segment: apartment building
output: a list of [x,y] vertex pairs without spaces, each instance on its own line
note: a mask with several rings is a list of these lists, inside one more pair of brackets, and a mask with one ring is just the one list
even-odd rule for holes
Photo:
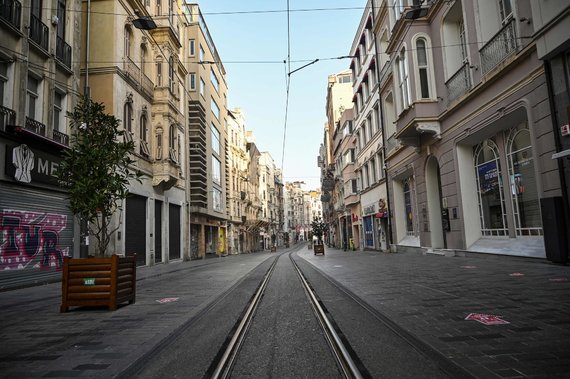
[[[187,74],[180,57],[182,38],[181,31],[184,21],[174,7],[175,2],[164,8],[156,4],[150,5],[144,1],[122,2],[105,0],[88,3],[83,2],[82,32],[86,39],[85,47],[82,51],[82,66],[81,77],[87,96],[105,105],[105,111],[119,118],[127,140],[135,141],[134,166],[142,174],[141,182],[131,182],[128,189],[130,194],[113,217],[112,224],[117,230],[110,243],[110,251],[128,256],[136,253],[138,265],[146,265],[180,259],[188,253],[183,251],[187,234],[185,218],[186,190],[186,151],[183,144],[187,137],[184,101],[184,79]],[[155,27],[150,30],[138,27],[136,21],[142,17],[154,20]]]
[[379,48],[381,71],[379,82],[387,144],[386,161],[388,172],[393,241],[399,247],[423,247],[433,249],[451,249],[545,257],[544,235],[548,220],[540,204],[561,194],[562,188],[556,161],[552,159],[556,148],[545,68],[538,56],[531,2],[523,0],[432,1],[422,2],[399,0],[374,1],[374,32]]
[[264,242],[261,234],[265,221],[262,219],[263,215],[263,209],[260,196],[260,175],[259,162],[261,154],[257,147],[253,133],[250,131],[246,131],[246,147],[249,155],[246,179],[246,192],[245,196],[246,204],[245,208],[246,212],[246,218],[245,225],[246,229],[245,238],[245,252],[252,252],[261,250]]
[[64,256],[79,256],[79,229],[68,207],[69,202],[65,192],[59,188],[54,172],[62,158],[62,151],[69,146],[69,123],[65,113],[75,107],[81,90],[79,81],[81,6],[79,2],[60,0],[31,1],[5,0],[0,8],[0,123],[0,230],[4,238],[0,248],[0,288],[7,282],[17,283],[32,282],[44,276],[59,277]]
[[228,155],[230,150],[227,139],[227,87],[225,70],[198,4],[183,4],[188,25],[185,29],[184,56],[188,73],[187,87],[189,95],[188,100],[189,163],[188,180],[188,199],[190,216],[191,259],[203,257],[207,254],[223,255],[228,253],[227,230],[229,207],[226,194],[231,178],[228,174],[230,170]]
[[387,198],[386,179],[384,167],[384,145],[381,121],[382,117],[380,104],[378,74],[378,65],[383,62],[377,62],[376,43],[373,32],[374,13],[372,11],[371,0],[364,11],[351,48],[352,61],[350,66],[353,74],[354,132],[356,139],[356,155],[355,170],[357,174],[360,192],[361,220],[362,225],[359,245],[366,249],[386,250],[387,246],[388,224],[388,213],[384,211]]
[[[327,90],[325,111],[327,116],[327,120],[324,126],[324,139],[319,155],[319,166],[321,169],[323,212],[323,220],[329,227],[330,232],[326,237],[329,244],[335,245],[339,244],[338,220],[342,212],[339,208],[338,201],[338,191],[334,189],[339,185],[338,180],[338,174],[335,181],[335,132],[337,128],[337,124],[344,110],[352,107],[352,74],[351,70],[345,70],[340,73],[329,75],[327,81]],[[336,240],[332,240],[333,236]]]
[[241,109],[237,108],[228,111],[228,118],[227,129],[229,152],[229,167],[228,176],[230,185],[227,192],[227,202],[229,206],[228,237],[229,244],[228,251],[231,254],[239,254],[244,252],[247,215],[246,209],[247,189],[247,168],[249,165],[249,155],[247,151],[246,140],[245,117]]

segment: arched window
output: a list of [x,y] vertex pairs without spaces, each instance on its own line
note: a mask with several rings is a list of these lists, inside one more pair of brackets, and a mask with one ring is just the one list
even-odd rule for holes
[[143,44],[141,44],[141,54],[140,52],[141,58],[140,67],[142,74],[145,74],[146,76],[147,67],[146,69],[147,61],[147,50],[145,45]]
[[542,224],[535,172],[534,160],[532,149],[530,133],[526,125],[511,129],[507,142],[507,156],[510,184],[510,190],[513,212],[515,229],[517,236],[530,235],[543,235]]
[[417,66],[418,71],[419,89],[419,97],[422,99],[430,99],[430,90],[429,73],[428,58],[426,44],[426,40],[423,38],[419,38],[416,42]]
[[474,156],[479,205],[479,210],[482,233],[485,236],[504,236],[508,235],[507,223],[503,193],[503,185],[501,177],[501,170],[498,149],[493,140],[485,140],[474,148]]
[[177,162],[176,143],[176,136],[177,132],[175,124],[171,124],[169,128],[169,156],[172,161]]
[[124,29],[124,52],[125,56],[130,58],[131,57],[131,53],[132,33],[130,28],[127,24]]
[[150,157],[150,152],[147,139],[147,112],[144,108],[141,114],[139,127],[140,145],[140,154],[146,157]]
[[400,99],[400,104],[401,108],[400,111],[407,109],[410,105],[411,101],[409,89],[409,79],[407,63],[407,54],[405,48],[402,48],[396,60],[397,67],[398,71],[398,87]]
[[132,103],[133,105],[132,95],[129,95],[124,105],[124,111],[123,124],[125,132],[125,138],[128,139],[132,140],[132,124],[133,112],[133,108]]

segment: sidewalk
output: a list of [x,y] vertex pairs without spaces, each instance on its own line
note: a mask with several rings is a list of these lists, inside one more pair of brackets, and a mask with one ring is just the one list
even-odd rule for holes
[[84,308],[79,311],[72,307],[68,313],[59,313],[61,299],[61,282],[0,293],[0,317],[2,321],[0,329],[0,378],[77,377],[115,377],[139,358],[151,351],[159,343],[172,334],[207,307],[217,297],[228,290],[256,266],[271,256],[268,252],[184,262],[175,262],[137,269],[137,295],[135,304],[121,307],[115,311],[109,311],[105,308]]
[[[487,255],[468,255],[464,257],[449,257],[408,252],[391,254],[375,252],[356,252],[327,248],[325,256],[315,256],[312,250],[302,250],[299,255],[357,295],[405,331],[427,344],[479,378],[570,377],[570,267],[550,264],[547,260]],[[496,318],[482,318],[479,314],[500,316]],[[486,325],[474,319],[496,324]]]

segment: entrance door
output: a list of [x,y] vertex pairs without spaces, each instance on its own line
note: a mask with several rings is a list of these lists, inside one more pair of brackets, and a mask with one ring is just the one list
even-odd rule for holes
[[180,213],[180,206],[169,204],[169,260],[181,259],[180,238],[181,234]]
[[147,265],[146,258],[146,198],[138,195],[130,195],[126,200],[125,233],[125,253],[127,257],[136,254],[137,262],[138,267],[139,266]]
[[429,157],[426,166],[426,179],[427,201],[431,247],[434,248],[446,248],[446,240],[445,231],[443,226],[442,211],[441,188],[440,172],[439,165],[435,157]]
[[154,235],[155,237],[154,241],[155,253],[155,263],[159,263],[162,262],[162,212],[163,202],[155,199],[155,230]]

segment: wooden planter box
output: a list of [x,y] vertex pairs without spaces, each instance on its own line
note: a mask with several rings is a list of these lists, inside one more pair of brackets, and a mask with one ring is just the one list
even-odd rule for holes
[[124,302],[131,304],[135,302],[136,292],[136,255],[127,257],[121,257],[114,255],[110,257],[98,258],[73,258],[65,257],[64,261],[62,281],[62,303],[59,312],[67,312],[70,306],[106,306],[111,310],[116,310],[118,305]]
[[313,248],[314,249],[314,253],[315,255],[320,254],[324,255],[325,253],[324,244],[315,244]]

